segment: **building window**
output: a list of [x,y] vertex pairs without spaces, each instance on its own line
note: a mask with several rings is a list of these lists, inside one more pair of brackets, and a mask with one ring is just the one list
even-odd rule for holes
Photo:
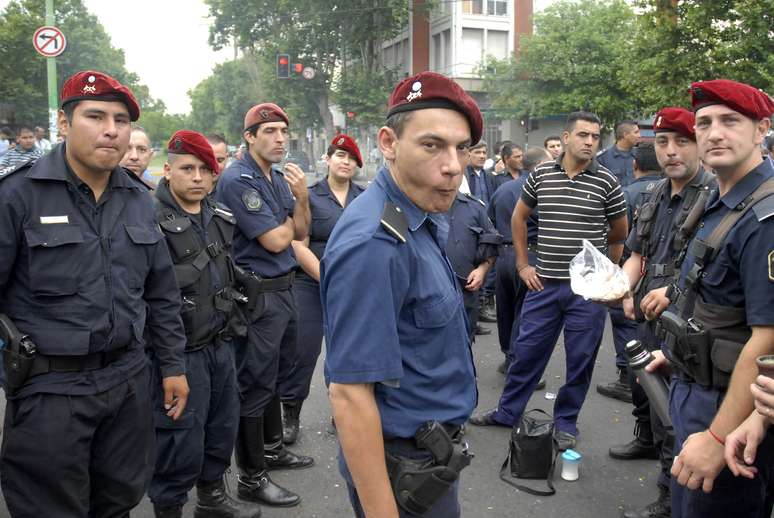
[[498,59],[503,59],[507,57],[508,53],[508,31],[503,31],[489,30],[487,33],[487,54],[491,55]]
[[444,73],[448,73],[451,67],[451,60],[452,56],[451,45],[451,33],[450,29],[446,29],[448,30],[443,31],[443,39],[442,37],[443,45],[443,69]]
[[462,5],[464,14],[484,14],[483,9],[483,0],[463,0]]
[[487,14],[491,15],[502,16],[507,16],[507,0],[487,0]]
[[462,28],[462,39],[460,53],[460,57],[461,73],[466,74],[472,74],[483,58],[483,39],[484,33],[483,29]]

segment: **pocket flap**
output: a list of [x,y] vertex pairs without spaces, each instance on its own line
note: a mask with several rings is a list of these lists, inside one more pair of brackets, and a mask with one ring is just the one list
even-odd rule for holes
[[24,229],[25,237],[30,247],[40,246],[47,247],[55,247],[68,244],[76,244],[84,242],[83,235],[79,226],[71,224],[57,224],[55,225],[45,225],[29,227]]
[[432,328],[441,327],[450,321],[456,314],[458,308],[462,303],[462,301],[455,291],[449,291],[439,302],[432,302],[418,307],[413,310],[414,317],[417,327],[424,328]]
[[732,373],[738,358],[744,346],[745,345],[729,340],[717,338],[713,342],[711,353],[712,363],[719,371],[727,373]]
[[192,225],[191,221],[187,218],[178,218],[171,220],[167,220],[159,223],[159,224],[165,232],[173,233],[176,234],[181,233],[188,229]]
[[468,227],[473,233],[478,234],[482,234],[484,231],[485,230],[481,227],[475,226],[470,226]]
[[125,225],[126,230],[133,243],[138,244],[154,244],[164,237],[159,229],[154,227],[153,228]]

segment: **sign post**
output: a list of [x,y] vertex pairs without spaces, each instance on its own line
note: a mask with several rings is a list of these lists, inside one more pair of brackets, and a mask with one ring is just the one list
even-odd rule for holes
[[56,122],[58,105],[56,59],[66,48],[66,39],[61,30],[54,26],[54,15],[53,0],[45,0],[45,17],[46,25],[37,29],[33,36],[33,45],[36,51],[46,58],[47,68],[49,130],[51,143],[56,143],[58,131]]

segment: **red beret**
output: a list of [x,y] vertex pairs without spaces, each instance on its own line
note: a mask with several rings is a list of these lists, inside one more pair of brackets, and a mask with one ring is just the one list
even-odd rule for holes
[[131,121],[137,121],[140,116],[140,107],[135,97],[130,89],[106,74],[95,71],[82,71],[75,74],[66,80],[62,88],[60,98],[62,108],[66,103],[84,100],[111,101],[124,102],[129,112]]
[[694,112],[703,107],[715,104],[722,104],[750,118],[757,120],[768,118],[774,113],[774,102],[765,92],[746,84],[724,79],[715,80],[692,83],[690,90]]
[[388,117],[398,113],[431,108],[443,108],[456,110],[464,115],[469,122],[471,134],[471,142],[476,143],[481,139],[483,128],[483,120],[478,105],[468,93],[456,83],[447,77],[437,73],[425,71],[403,80],[394,89],[389,99],[388,106]]
[[284,122],[289,126],[289,119],[286,113],[277,105],[273,103],[262,103],[252,107],[246,114],[244,120],[244,129],[245,131],[253,126],[264,123],[275,122]]
[[219,171],[218,164],[211,145],[207,139],[201,134],[197,132],[188,130],[178,130],[170,139],[168,143],[168,153],[180,155],[187,154],[193,155],[210,167],[213,173],[217,175]]
[[695,125],[695,117],[692,111],[680,107],[666,107],[658,111],[655,117],[653,125],[653,129],[655,133],[664,132],[676,132],[695,141],[696,140],[694,127]]
[[362,169],[363,163],[360,151],[354,139],[347,135],[341,134],[334,137],[330,145],[335,148],[344,150],[351,154],[355,159],[359,167]]

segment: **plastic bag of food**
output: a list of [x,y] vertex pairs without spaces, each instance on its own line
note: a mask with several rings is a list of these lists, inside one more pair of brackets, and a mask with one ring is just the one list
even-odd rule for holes
[[619,266],[614,264],[593,245],[589,241],[584,239],[582,249],[570,262],[569,269],[572,291],[587,300],[606,301],[613,301],[623,298],[629,290],[629,284],[628,277]]

